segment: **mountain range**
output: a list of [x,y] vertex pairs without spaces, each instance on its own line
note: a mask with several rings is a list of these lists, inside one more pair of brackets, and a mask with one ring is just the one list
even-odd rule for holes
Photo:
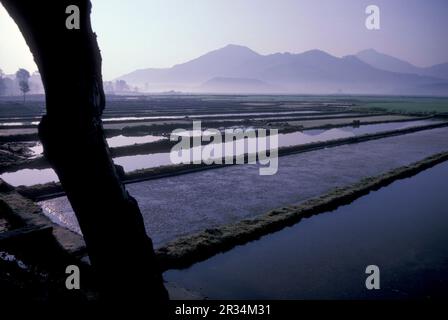
[[372,49],[362,51],[354,55],[350,55],[339,58],[320,50],[312,50],[297,54],[281,53],[262,55],[246,47],[237,45],[229,45],[223,48],[209,52],[193,60],[167,68],[153,68],[137,70],[117,78],[146,91],[161,91],[172,90],[188,92],[227,93],[292,93],[315,94],[404,94],[427,95],[448,95],[448,63],[422,68],[415,66],[408,62],[376,51]]

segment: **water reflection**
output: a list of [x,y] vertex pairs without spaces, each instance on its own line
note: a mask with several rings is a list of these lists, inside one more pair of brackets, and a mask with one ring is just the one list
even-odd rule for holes
[[39,123],[39,121],[35,121],[31,122],[4,122],[0,123],[0,127],[2,126],[6,127],[10,127],[21,126],[30,125],[37,126]]
[[[419,121],[397,122],[367,125],[362,125],[358,127],[349,126],[338,128],[329,129],[309,130],[278,135],[278,143],[279,147],[283,147],[306,144],[316,142],[321,142],[373,133],[426,125],[436,123],[441,121],[425,120],[417,120]],[[114,158],[114,162],[124,167],[126,172],[142,169],[151,168],[172,164],[169,152],[143,155],[127,156]],[[32,170],[26,169],[10,173],[5,173],[0,176],[4,180],[14,186],[23,185],[32,185],[38,183],[44,183],[52,181],[57,181],[57,177],[51,169],[41,170]],[[248,146],[254,143],[254,138],[244,139],[243,149],[237,150],[235,145],[231,142],[223,143],[219,146],[224,156],[226,147],[233,151],[233,154],[241,155],[247,152]],[[164,138],[159,136],[129,137],[123,137],[121,136],[112,142],[116,145],[122,143],[128,144],[137,141],[156,141]],[[257,144],[258,150],[266,150],[270,145]],[[221,158],[211,153],[210,156],[206,156],[205,159]],[[199,132],[188,131],[185,135],[198,134]],[[199,147],[189,149],[189,152],[198,151]],[[36,145],[35,150],[39,151],[39,147]]]
[[46,183],[51,182],[58,182],[59,180],[56,174],[53,169],[24,169],[14,172],[9,172],[3,173],[0,177],[2,179],[8,183],[14,186],[18,186],[23,185],[27,186]]
[[197,118],[224,117],[235,116],[251,116],[274,115],[285,115],[292,114],[290,115],[299,114],[313,114],[322,113],[319,111],[302,110],[304,111],[295,111],[273,112],[259,112],[237,113],[226,113],[206,114],[190,115],[168,116],[153,116],[131,117],[122,117],[104,118],[103,121],[105,122],[128,121],[148,120],[167,119],[174,119]]
[[321,142],[345,138],[367,134],[386,131],[403,129],[411,127],[422,126],[436,123],[436,121],[430,120],[417,120],[419,121],[401,122],[396,122],[367,125],[362,125],[358,127],[349,126],[324,130],[320,129],[316,130],[308,130],[301,132],[296,132],[285,134],[279,134],[279,143],[280,147],[299,145],[316,142]]
[[153,168],[157,167],[171,164],[170,157],[169,153],[156,153],[154,154],[140,155],[119,157],[114,159],[114,163],[123,166],[124,170],[128,172],[141,169],[149,168]]
[[[448,250],[446,246],[448,239],[448,216],[445,209],[448,205],[448,199],[445,194],[447,188],[448,162],[408,179],[400,180],[387,187],[363,197],[328,214],[321,214],[304,220],[293,226],[213,257],[184,270],[172,270],[164,274],[165,279],[212,299],[354,299],[391,298],[398,299],[421,298],[427,299],[445,297],[448,293]],[[379,265],[381,272],[381,290],[365,290],[365,267],[372,264]]]
[[152,143],[153,142],[159,141],[166,138],[159,136],[150,135],[140,136],[128,136],[118,135],[120,136],[115,136],[107,139],[107,140],[109,147],[118,147],[136,144]]
[[[127,136],[119,135],[107,139],[108,145],[113,148],[115,147],[119,147],[137,144],[151,143],[154,142],[159,141],[167,138],[160,136],[149,135],[141,136]],[[36,143],[36,145],[29,148],[31,151],[34,157],[43,154],[43,148],[41,143]]]
[[[302,132],[295,132],[278,135],[278,146],[283,147],[301,145],[318,142],[322,142],[351,137],[366,134],[406,128],[416,126],[428,125],[436,122],[428,120],[417,121],[379,124],[361,126],[357,128],[353,127],[347,127],[335,128],[326,130],[322,129],[314,130],[306,130]],[[128,171],[155,167],[172,164],[169,153],[162,153],[158,154],[153,154],[121,157],[113,160],[121,165]],[[242,148],[238,149],[237,145],[232,142],[224,142],[214,149],[221,150],[220,155],[226,155],[226,150],[234,150],[231,154],[239,156],[244,154],[251,150],[249,146],[255,145],[258,151],[264,151],[269,149],[269,138],[266,142],[251,138],[245,138],[244,141],[240,141]],[[203,147],[200,146],[192,148],[187,152],[190,156],[186,158],[192,159],[194,152],[202,153]],[[220,158],[222,157],[211,154],[203,156],[202,161],[212,159]],[[196,135],[200,133],[190,131],[185,135]],[[182,163],[189,163],[189,161],[185,161]]]

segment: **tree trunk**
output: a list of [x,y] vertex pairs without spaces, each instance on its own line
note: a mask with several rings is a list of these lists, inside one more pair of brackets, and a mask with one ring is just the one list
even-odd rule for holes
[[[90,259],[97,276],[101,297],[110,300],[118,300],[139,301],[160,306],[160,302],[168,299],[160,272],[157,267],[151,240],[146,234],[141,214],[137,202],[128,194],[120,180],[111,158],[104,135],[101,118],[105,103],[101,72],[101,58],[95,35],[92,31],[90,21],[91,4],[89,0],[70,0],[46,1],[24,0],[0,0],[18,25],[37,63],[45,88],[47,113],[43,118],[39,126],[39,133],[44,149],[44,153],[57,174],[77,217],[86,242]],[[65,21],[68,16],[65,12],[68,5],[77,5],[80,10],[81,29],[72,31],[66,28]]]

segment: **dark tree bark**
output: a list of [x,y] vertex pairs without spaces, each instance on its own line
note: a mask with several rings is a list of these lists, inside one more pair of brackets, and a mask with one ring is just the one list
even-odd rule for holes
[[[89,0],[40,0],[0,0],[18,25],[36,61],[45,87],[47,113],[43,118],[39,126],[39,134],[44,147],[44,153],[56,172],[75,212],[85,239],[90,259],[97,276],[101,297],[110,300],[144,301],[147,303],[164,301],[168,299],[161,275],[156,265],[154,252],[151,240],[146,234],[141,214],[137,202],[128,194],[120,180],[111,158],[103,132],[101,117],[105,104],[101,72],[101,57],[96,38],[91,28],[90,17],[91,6]],[[65,23],[68,16],[65,12],[68,5],[77,5],[80,10],[81,26],[79,30],[68,30]]]

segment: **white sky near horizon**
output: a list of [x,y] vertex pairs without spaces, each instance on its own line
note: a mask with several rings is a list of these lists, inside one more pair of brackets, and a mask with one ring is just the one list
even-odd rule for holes
[[[113,0],[93,0],[93,28],[97,34],[103,58],[103,74],[106,81],[138,69],[153,67],[167,67],[193,59],[205,53],[230,44],[244,45],[262,54],[267,54],[286,51],[296,53],[314,49],[320,49],[337,56],[352,54],[364,49],[372,48],[408,61],[419,66],[427,66],[448,61],[448,42],[445,37],[448,26],[448,1],[442,0],[255,0],[133,0],[126,1]],[[32,57],[17,27],[0,4],[0,68],[7,73],[13,73],[20,67],[36,70]],[[381,10],[381,31],[368,31],[364,25],[366,15],[364,11],[368,4],[377,4]]]

